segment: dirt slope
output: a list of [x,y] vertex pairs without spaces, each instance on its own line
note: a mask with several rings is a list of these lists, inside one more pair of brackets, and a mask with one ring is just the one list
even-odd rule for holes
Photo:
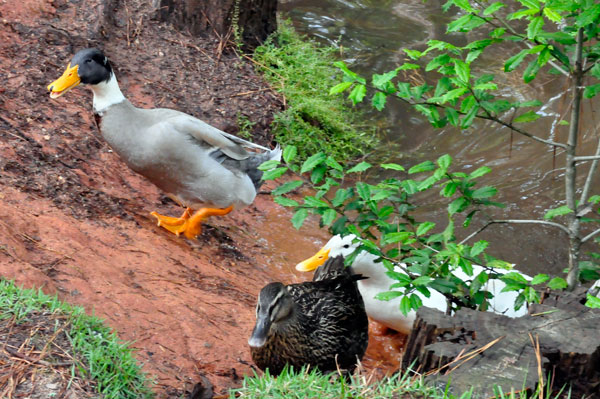
[[26,0],[17,2],[0,2],[0,109],[0,275],[29,287],[38,287],[103,318],[124,340],[131,341],[145,370],[157,377],[157,397],[172,397],[185,391],[204,374],[221,390],[239,384],[239,377],[251,371],[246,340],[253,326],[255,297],[262,286],[273,280],[292,282],[311,277],[293,275],[293,264],[311,254],[327,239],[314,223],[299,233],[288,222],[291,215],[273,204],[268,195],[259,195],[254,205],[219,219],[212,219],[200,239],[192,241],[176,237],[155,226],[148,213],[153,211],[176,216],[182,211],[147,181],[129,170],[98,135],[91,114],[91,92],[77,88],[57,100],[50,100],[45,87],[61,74],[74,52],[83,47],[101,47],[111,59],[124,94],[137,106],[175,108],[194,115],[226,131],[237,133],[236,121],[239,113],[254,122],[254,141],[269,145],[268,124],[282,103],[244,61],[231,53],[223,53],[214,37],[192,38],[154,20],[154,11],[144,1],[120,0],[114,25],[101,36],[96,30],[99,5],[92,1]]

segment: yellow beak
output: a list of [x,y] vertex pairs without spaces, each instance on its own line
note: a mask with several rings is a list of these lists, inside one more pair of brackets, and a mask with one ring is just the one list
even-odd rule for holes
[[50,93],[50,98],[57,98],[72,88],[80,84],[81,80],[78,74],[78,65],[71,67],[70,62],[68,66],[62,76],[47,86]]
[[315,255],[301,262],[296,265],[296,270],[305,272],[314,270],[318,267],[322,265],[328,259],[329,255],[330,249],[321,248]]

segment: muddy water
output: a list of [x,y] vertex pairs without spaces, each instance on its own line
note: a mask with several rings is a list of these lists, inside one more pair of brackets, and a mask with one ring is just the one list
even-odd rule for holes
[[[548,146],[517,135],[511,136],[510,132],[491,123],[477,121],[471,129],[465,131],[449,128],[433,130],[425,119],[398,101],[390,101],[384,112],[370,111],[369,118],[379,127],[384,139],[396,143],[399,149],[391,160],[408,166],[449,153],[453,157],[455,170],[472,171],[485,164],[494,170],[481,181],[496,186],[500,192],[496,199],[508,205],[504,210],[491,209],[490,215],[503,218],[538,219],[550,208],[556,206],[564,192],[564,152],[557,150],[556,154]],[[460,45],[474,38],[459,34],[445,34],[445,27],[451,15],[442,14],[441,2],[413,0],[285,0],[279,5],[284,17],[290,18],[297,30],[323,43],[338,46],[342,49],[342,56],[354,70],[366,74],[387,72],[404,61],[403,48],[423,49],[429,39],[445,40]],[[491,241],[490,253],[516,264],[524,271],[557,274],[566,266],[566,236],[562,232],[537,225],[496,225],[489,228],[477,238]],[[561,75],[542,75],[530,85],[523,85],[520,76],[516,73],[505,78],[505,87],[497,93],[511,101],[539,99],[547,104],[540,112],[544,117],[527,126],[528,131],[538,136],[564,142],[567,128],[556,123],[565,116],[570,100],[566,78]],[[598,104],[591,104],[587,99],[583,105],[583,121],[585,134],[580,140],[582,145],[578,155],[593,155],[597,135],[590,127],[597,125],[600,117],[597,112]],[[482,72],[491,73],[501,72],[503,66],[502,59],[509,48],[495,50],[482,59],[478,66]],[[427,197],[422,216],[444,224],[445,207],[434,194]],[[577,177],[583,183],[589,164],[584,164]],[[468,232],[457,232],[457,236],[466,236]],[[596,178],[594,186],[599,187],[600,179]]]

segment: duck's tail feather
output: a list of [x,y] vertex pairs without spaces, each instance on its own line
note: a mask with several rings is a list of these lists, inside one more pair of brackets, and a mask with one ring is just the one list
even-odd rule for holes
[[269,152],[269,160],[274,160],[281,161],[282,155],[282,150],[280,145],[278,143],[275,148]]

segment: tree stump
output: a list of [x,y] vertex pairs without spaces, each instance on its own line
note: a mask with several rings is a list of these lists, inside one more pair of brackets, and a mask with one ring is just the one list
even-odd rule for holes
[[[487,312],[462,309],[453,316],[446,315],[434,309],[420,308],[412,331],[408,339],[402,365],[406,369],[414,362],[413,368],[427,375],[427,380],[444,388],[450,379],[451,390],[458,395],[473,388],[474,398],[493,398],[497,393],[493,386],[498,386],[505,392],[527,390],[535,391],[538,381],[551,378],[553,389],[557,391],[564,385],[573,389],[571,398],[579,398],[585,394],[589,398],[600,399],[600,310],[587,308],[583,304],[586,290],[582,289],[572,293],[566,292],[546,298],[543,304],[530,305],[529,314],[520,318],[512,318]],[[539,360],[535,353],[539,341]]]
[[277,0],[160,0],[158,14],[160,19],[172,23],[174,27],[180,30],[187,31],[194,35],[207,33],[211,34],[216,33],[222,39],[228,37],[233,40],[232,31],[236,24],[239,31],[240,37],[245,47],[252,49],[261,44],[277,27],[276,18]]

